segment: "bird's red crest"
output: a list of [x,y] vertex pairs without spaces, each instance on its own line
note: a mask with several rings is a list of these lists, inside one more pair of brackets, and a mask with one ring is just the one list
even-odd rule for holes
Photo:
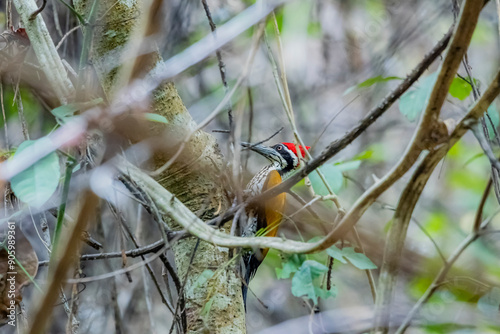
[[[284,145],[293,152],[294,152],[295,155],[298,156],[296,148],[296,145],[293,143],[289,143],[283,142],[282,144]],[[302,157],[305,157],[305,152],[304,147],[303,147],[299,145],[298,146],[301,152]],[[309,150],[310,148],[309,146],[305,146],[305,149]]]

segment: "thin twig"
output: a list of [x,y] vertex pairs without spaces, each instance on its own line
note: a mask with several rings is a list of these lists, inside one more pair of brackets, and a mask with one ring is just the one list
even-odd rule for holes
[[115,332],[118,334],[124,333],[123,328],[123,324],[120,309],[118,302],[118,294],[116,284],[116,279],[115,276],[111,282],[111,303],[113,306],[113,312],[115,328]]
[[[273,73],[274,79],[288,119],[295,138],[295,143],[297,143],[306,148],[306,146],[301,137],[298,129],[296,125],[292,102],[287,80],[285,63],[284,61],[283,50],[277,21],[274,11],[273,14],[273,22],[278,48],[280,73],[278,73],[278,68],[266,36],[266,42],[268,49],[268,54],[272,64]],[[341,205],[336,195],[327,181],[323,173],[319,168],[315,172],[317,173],[328,191],[331,199],[334,203],[338,210],[339,216],[340,217],[344,215],[345,211]],[[305,150],[304,153],[308,160],[311,160],[312,158],[308,150]],[[312,193],[314,194],[312,187],[309,187]],[[297,151],[301,151],[298,148],[297,146]]]
[[[247,141],[249,144],[252,140],[252,132],[253,126],[254,110],[253,101],[252,90],[249,84],[247,88],[247,92],[249,107],[249,113],[248,130],[248,134]],[[247,154],[246,156],[244,168],[247,169],[248,163],[248,159],[249,155]]]
[[13,28],[12,19],[12,0],[7,0],[6,7],[7,18],[6,23],[7,29],[10,29],[12,26]]
[[163,263],[165,267],[171,276],[177,291],[179,293],[181,288],[181,284],[178,276],[165,254],[161,254],[160,257],[160,259]]
[[[111,211],[121,225],[137,250],[140,247],[138,243],[132,232],[126,223],[124,218],[120,211],[112,204],[108,202]],[[162,290],[150,264],[145,262],[145,266],[160,296],[162,302],[173,315],[174,313],[174,309],[167,298],[165,296]],[[141,257],[144,262],[146,259],[143,254]]]
[[30,21],[34,20],[38,14],[40,14],[44,9],[47,3],[47,0],[43,0],[41,7],[37,9],[37,10],[33,12],[29,18]]
[[500,35],[500,0],[496,0],[497,10],[497,15],[498,25],[499,37]]
[[476,215],[474,220],[473,229],[472,228],[473,233],[478,234],[480,230],[484,208],[485,205],[492,186],[492,179],[490,178],[485,189],[481,198],[479,206],[476,212]]
[[250,149],[257,146],[262,144],[270,140],[280,133],[283,129],[284,131],[284,127],[282,127],[273,134],[267,138],[256,143],[246,146],[247,149]]
[[[431,235],[424,227],[416,218],[412,216],[411,219],[428,238],[434,246],[435,249],[439,256],[443,262],[444,264],[446,261],[446,259],[437,243]],[[382,207],[388,209],[392,211],[396,211],[396,208],[384,203]]]
[[306,207],[306,208],[313,217],[317,219],[320,219],[319,215],[311,208],[312,201],[308,202],[307,202],[299,195],[294,191],[291,189],[287,191],[289,192],[288,193],[304,207]]
[[356,99],[360,97],[360,95],[356,95],[355,97],[350,100],[347,104],[343,105],[341,109],[336,113],[334,115],[331,119],[324,127],[316,139],[310,146],[311,146],[311,150],[314,150],[315,147],[321,138],[328,128],[338,116],[352,104]]
[[[63,289],[61,285],[59,288],[59,295],[62,302],[63,307],[65,311],[68,316],[68,325],[72,333],[72,334],[76,334],[78,332],[79,322],[73,312],[74,308],[73,309],[74,298],[71,299],[72,302],[70,306]],[[44,212],[40,220],[40,224],[42,231],[42,235],[38,234],[41,240],[46,249],[48,258],[52,257],[51,256],[51,247],[50,249],[51,241],[50,234],[47,219]],[[29,208],[32,222],[35,229],[38,233],[38,229],[36,225],[35,220],[31,211],[31,208]]]
[[[448,259],[445,265],[441,268],[439,272],[427,290],[413,307],[405,318],[400,326],[396,332],[396,334],[402,334],[409,327],[412,320],[418,312],[422,306],[422,305],[426,303],[434,293],[441,285],[452,266],[457,261],[460,256],[477,238],[482,235],[473,231],[467,237],[452,254]],[[483,224],[482,228],[486,227],[486,224]],[[484,203],[480,204],[484,206]]]
[[[227,94],[229,90],[226,78],[226,68],[222,58],[221,50],[217,48],[216,52],[216,56],[218,61],[219,70],[224,89],[225,94]],[[206,0],[201,0],[212,32],[216,39],[216,26],[212,18],[210,10],[208,4]],[[227,103],[228,110],[229,128],[233,130],[233,120],[231,100],[229,99]]]
[[20,87],[19,86],[19,80],[16,84],[16,89],[15,100],[17,108],[18,114],[19,119],[21,124],[22,130],[23,135],[25,140],[30,140],[28,125],[25,117],[23,104]]
[[7,123],[7,119],[5,110],[4,99],[3,84],[1,76],[0,77],[0,101],[2,112],[3,119],[4,123],[5,146],[8,151],[10,144],[9,146],[8,130]]
[[241,138],[244,116],[244,105],[243,101],[238,104],[234,117],[232,121],[231,130],[229,141],[230,152],[232,152],[232,160],[231,177],[229,178],[231,185],[230,187],[236,195],[236,199],[238,203],[243,202],[243,194],[241,172],[241,153],[242,149],[241,144]]
[[[500,163],[493,152],[492,145],[492,141],[490,138],[489,130],[486,122],[488,121],[496,139],[496,143],[500,146],[500,137],[496,128],[488,112],[485,112],[481,120],[482,133],[478,130],[478,126],[473,126],[472,131],[479,143],[483,151],[488,158],[491,165],[491,176],[497,201],[500,203]],[[481,94],[475,82],[471,72],[471,67],[468,61],[467,53],[466,52],[462,62],[468,76],[468,80],[466,80],[472,88],[474,102],[478,100]]]
[[[104,274],[86,277],[74,279],[66,279],[65,282],[71,284],[86,283],[111,278],[128,273],[136,269],[140,268],[149,263],[155,260],[164,252],[170,248],[170,245],[165,245],[156,252],[151,256],[145,260],[137,262],[130,266],[106,273]],[[121,251],[119,257],[123,257]]]
[[[373,275],[372,270],[366,268],[365,273],[366,273],[369,284],[372,297],[374,303],[376,302],[377,296],[376,284]],[[353,227],[352,231],[358,246],[361,250],[362,254],[366,254],[366,253],[362,244],[361,239],[357,230],[356,227]]]
[[66,163],[66,167],[65,172],[63,184],[63,190],[61,196],[61,201],[58,210],[56,225],[54,230],[53,243],[53,254],[57,254],[57,248],[59,245],[60,235],[61,231],[62,231],[66,208],[69,192],[70,183],[74,167],[77,165],[77,160],[73,158],[68,156]]
[[[85,254],[80,257],[80,261],[89,261],[107,259],[116,258],[120,258],[124,255],[132,258],[139,257],[148,254],[152,253],[156,253],[165,246],[165,240],[161,239],[157,241],[148,245],[133,249],[123,252],[113,252],[93,254]],[[48,265],[49,261],[39,261],[39,267]]]
[[63,34],[60,24],[58,11],[57,4],[59,2],[55,1],[52,1],[52,6],[54,23],[56,29],[60,37],[64,36],[63,35]]
[[68,38],[70,34],[79,29],[80,29],[80,26],[78,25],[74,27],[65,34],[64,35],[58,43],[55,48],[58,50],[66,39]]
[[[200,239],[198,239],[194,247],[189,260],[188,265],[184,279],[180,290],[179,295],[184,295],[184,290],[186,286],[189,277],[188,273],[192,265],[197,251],[200,243]],[[177,318],[177,314],[179,311],[180,307],[180,303],[177,303],[174,315],[175,318]],[[169,331],[169,334],[173,333],[174,325],[178,322],[174,321],[173,320],[171,327]],[[184,328],[185,331],[187,331],[187,328]]]

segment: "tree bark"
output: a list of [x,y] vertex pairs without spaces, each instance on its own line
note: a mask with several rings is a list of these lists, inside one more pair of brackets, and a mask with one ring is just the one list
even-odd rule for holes
[[[191,258],[197,242],[195,238],[187,238],[176,243],[173,247],[178,274],[182,282],[186,280],[184,291],[188,332],[233,333],[245,333],[245,313],[241,293],[241,281],[238,277],[233,262],[229,263],[228,249],[216,247],[206,242],[200,241],[191,264]],[[230,205],[220,181],[219,175],[224,168],[222,156],[214,137],[203,131],[199,130],[191,136],[182,153],[170,168],[156,177],[157,181],[172,193],[203,220],[212,219],[217,212],[224,212]],[[111,99],[116,86],[125,83],[116,81],[121,78],[120,69],[123,52],[133,40],[134,33],[145,23],[140,21],[145,17],[148,6],[157,6],[159,2],[141,0],[111,1],[99,1],[96,18],[99,18],[93,30],[91,60],[106,95]],[[151,126],[150,133],[165,144],[166,148],[153,154],[152,168],[156,170],[171,158],[186,135],[196,129],[196,124],[185,107],[173,83],[165,83],[154,91],[151,101],[150,111],[163,116],[168,120],[168,124],[156,123]],[[138,75],[137,63],[141,65],[139,70],[149,70],[161,61],[161,57],[156,51],[136,61],[131,68],[132,76]],[[216,274],[201,287],[193,289],[193,284],[205,269],[212,269]],[[75,4],[77,11],[86,18],[94,0],[76,0]],[[209,301],[211,305],[208,315],[202,316],[202,310]],[[179,228],[165,216],[165,221],[174,229]],[[149,34],[154,24],[146,22],[148,26],[144,33]],[[149,11],[157,16],[157,11]]]

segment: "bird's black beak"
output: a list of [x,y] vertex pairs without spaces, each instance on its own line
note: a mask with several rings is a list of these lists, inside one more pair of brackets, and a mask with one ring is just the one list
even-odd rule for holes
[[276,150],[270,147],[260,144],[252,144],[244,142],[240,142],[242,146],[255,152],[258,153],[263,156],[270,160],[272,156],[276,156],[278,153]]

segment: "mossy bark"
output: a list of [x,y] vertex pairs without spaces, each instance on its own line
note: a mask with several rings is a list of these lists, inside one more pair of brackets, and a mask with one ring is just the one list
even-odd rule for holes
[[[184,293],[189,332],[232,333],[245,333],[245,314],[241,294],[241,282],[234,270],[234,264],[228,257],[228,249],[220,248],[205,242],[199,242],[192,265],[189,265],[197,240],[189,238],[176,243],[174,251],[179,277],[187,282]],[[224,212],[230,205],[221,185],[219,174],[224,167],[222,157],[214,137],[203,131],[197,131],[191,138],[182,153],[169,169],[156,178],[159,183],[171,192],[191,210],[196,213],[204,220],[212,219],[217,211]],[[142,0],[101,1],[99,5],[91,52],[91,60],[105,92],[109,96],[113,91],[117,78],[121,56],[136,28],[140,22]],[[154,124],[149,132],[168,142],[174,141],[171,148],[155,153],[152,164],[154,169],[161,166],[172,157],[182,139],[196,128],[196,124],[185,107],[173,83],[165,83],[155,90],[152,97],[152,112],[162,115],[168,120],[168,124]],[[211,269],[216,273],[204,286],[192,289],[193,284],[205,269]],[[76,0],[75,4],[77,11],[86,16],[94,0]],[[152,53],[146,67],[152,68],[162,58],[156,53]],[[202,311],[209,301],[210,309]],[[176,228],[171,222],[172,228]]]

